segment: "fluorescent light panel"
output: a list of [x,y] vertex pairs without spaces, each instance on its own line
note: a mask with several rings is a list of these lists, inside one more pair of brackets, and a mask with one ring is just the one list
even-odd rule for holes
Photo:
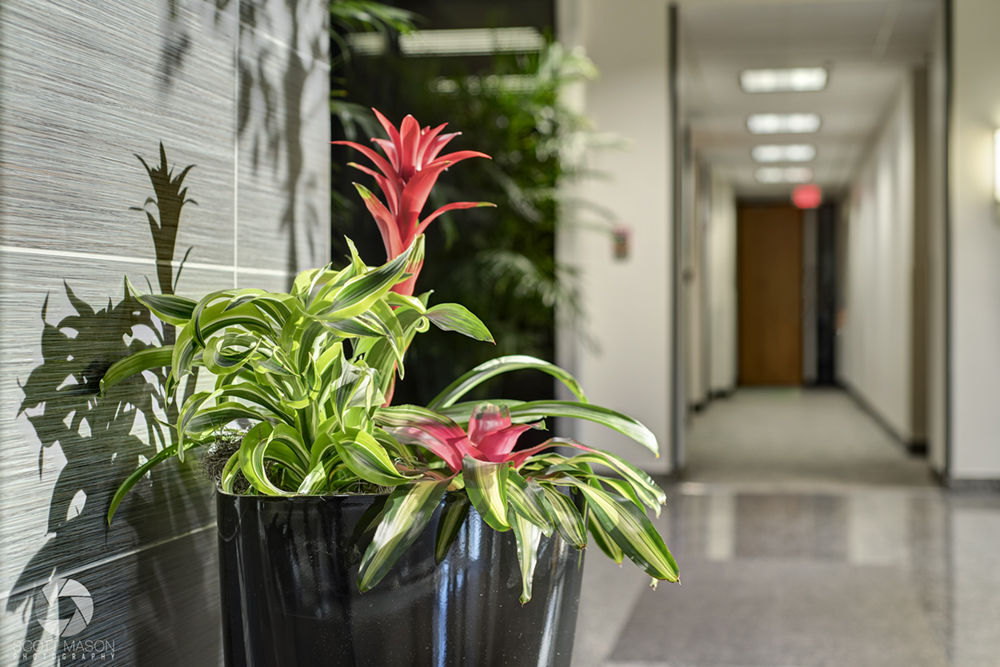
[[754,146],[750,153],[755,162],[764,163],[789,162],[808,162],[816,157],[816,148],[810,144],[790,144],[784,145],[770,144]]
[[778,114],[768,113],[770,114],[754,114],[749,116],[746,122],[748,130],[753,134],[805,133],[813,133],[819,130],[821,123],[819,115],[812,113]]
[[[404,56],[450,56],[490,54],[504,52],[539,52],[545,45],[544,37],[537,29],[530,27],[510,27],[493,29],[469,29],[423,30],[401,35],[399,39],[400,49]],[[376,56],[384,53],[386,46],[385,38],[379,32],[351,34],[347,36],[348,42],[355,54],[363,56]]]
[[813,171],[806,167],[763,167],[756,170],[755,175],[757,181],[764,184],[803,183],[811,181],[813,177]]
[[487,54],[503,52],[530,52],[539,51],[545,46],[544,38],[537,29],[530,27],[509,27],[511,28],[483,29],[422,30],[400,36],[400,47],[403,55],[414,56],[441,55],[466,55]]
[[826,86],[828,75],[826,68],[765,69],[744,70],[740,75],[740,82],[744,91],[750,93],[783,92],[806,92],[823,90]]

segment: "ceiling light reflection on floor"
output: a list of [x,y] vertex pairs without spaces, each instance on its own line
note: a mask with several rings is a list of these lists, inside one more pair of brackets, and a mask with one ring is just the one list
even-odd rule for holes
[[748,117],[746,122],[748,130],[753,134],[805,133],[813,133],[819,130],[821,123],[819,115],[811,113],[772,114],[753,114]]
[[750,93],[783,92],[806,92],[823,90],[826,86],[828,75],[827,70],[821,67],[811,68],[769,69],[743,70],[740,75],[740,84],[744,91]]
[[755,172],[755,177],[757,181],[763,184],[804,183],[811,181],[813,177],[813,173],[811,169],[804,167],[764,167],[758,168]]

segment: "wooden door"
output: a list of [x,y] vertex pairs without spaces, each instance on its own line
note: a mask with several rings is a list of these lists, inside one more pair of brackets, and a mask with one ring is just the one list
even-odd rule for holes
[[802,238],[801,211],[791,206],[740,206],[738,218],[738,318],[739,384],[744,385],[800,385],[802,381]]

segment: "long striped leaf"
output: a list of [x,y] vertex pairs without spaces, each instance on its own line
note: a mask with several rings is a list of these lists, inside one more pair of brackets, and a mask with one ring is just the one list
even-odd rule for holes
[[170,366],[172,358],[173,345],[159,347],[151,347],[134,353],[117,362],[110,367],[100,381],[100,391],[103,393],[123,380],[141,372]]
[[582,419],[603,425],[629,437],[645,447],[659,457],[659,447],[654,434],[646,427],[636,420],[621,413],[602,407],[590,404],[567,401],[533,401],[510,407],[511,420],[516,423],[528,422],[547,417],[565,417]]
[[501,357],[481,364],[456,380],[431,401],[428,406],[431,410],[450,406],[476,386],[500,374],[517,370],[532,369],[548,373],[563,383],[577,398],[580,402],[586,403],[587,399],[580,385],[572,375],[555,365],[533,357],[522,355],[515,355]]
[[425,316],[440,329],[459,333],[479,341],[494,342],[493,336],[479,318],[462,305],[453,303],[437,304],[426,311]]
[[546,536],[551,536],[554,528],[544,504],[544,492],[539,484],[525,480],[516,470],[509,470],[507,474],[507,497],[513,510],[532,523],[540,527]]
[[578,455],[568,459],[567,463],[581,462],[588,463],[598,463],[609,467],[621,475],[631,486],[643,504],[652,509],[659,516],[661,507],[666,501],[666,494],[646,473],[632,465],[621,457],[609,452],[578,446],[584,448],[588,453]]
[[249,382],[241,382],[234,384],[226,384],[219,387],[220,396],[230,399],[234,398],[252,403],[266,410],[268,414],[280,420],[289,425],[295,425],[294,415],[281,406],[280,402],[263,387],[255,383]]
[[473,505],[486,523],[496,530],[503,532],[511,528],[507,518],[507,479],[510,468],[507,462],[495,463],[483,461],[465,455],[462,470],[467,492]]
[[402,276],[415,246],[411,246],[407,251],[380,267],[350,280],[333,297],[329,306],[318,312],[314,312],[315,305],[310,307],[310,312],[321,319],[332,321],[354,317],[368,310],[372,303],[387,293]]
[[[210,339],[203,353],[203,362],[208,371],[216,375],[225,375],[236,371],[243,367],[256,351],[261,339],[239,334],[228,334]],[[245,347],[241,350],[232,350],[234,346]]]
[[335,439],[336,447],[338,452],[345,463],[356,475],[370,482],[384,486],[395,486],[411,480],[410,478],[399,473],[388,456],[384,448],[368,433],[355,429],[351,429],[343,436]]
[[623,551],[614,541],[601,524],[588,506],[585,522],[589,531],[598,547],[611,559],[619,565],[623,562],[625,555]]
[[421,482],[398,487],[390,494],[383,512],[383,518],[361,562],[357,583],[361,592],[367,592],[382,579],[403,552],[407,550],[423,531],[444,495],[450,480]]
[[[552,522],[563,539],[568,543],[573,545],[579,549],[585,548],[588,542],[587,537],[587,531],[582,517],[570,498],[546,484],[538,484],[544,493],[542,500]],[[537,483],[530,479],[528,484]]]
[[[167,459],[177,455],[178,449],[177,445],[173,444],[165,448],[141,465],[126,478],[113,495],[105,520],[110,524],[116,511],[124,499],[125,495],[153,468]],[[199,443],[188,443],[184,448],[189,449]]]
[[609,536],[632,561],[654,578],[674,582],[678,581],[678,571],[676,563],[657,531],[643,511],[627,499],[571,478],[566,478],[566,482],[578,488],[588,500],[589,507]]
[[522,605],[531,600],[532,592],[533,574],[537,563],[538,550],[542,533],[542,529],[518,513],[511,509],[508,517],[514,532],[517,544],[517,550],[522,579],[522,592],[520,598]]
[[133,294],[138,301],[164,322],[178,326],[182,326],[190,320],[196,304],[192,299],[176,295],[154,294],[145,294],[136,289],[126,276],[125,280],[127,289]]
[[256,491],[264,494],[277,496],[292,495],[274,485],[266,474],[265,465],[268,441],[267,439],[273,428],[268,422],[262,422],[248,431],[244,436],[239,452],[239,463],[242,471]]
[[197,438],[213,432],[238,419],[250,419],[256,421],[266,421],[266,417],[257,410],[235,402],[227,401],[208,408],[200,408],[184,425],[184,435]]
[[471,504],[467,496],[460,493],[446,494],[445,504],[440,517],[437,529],[435,548],[435,558],[437,563],[441,563],[447,555],[468,515]]

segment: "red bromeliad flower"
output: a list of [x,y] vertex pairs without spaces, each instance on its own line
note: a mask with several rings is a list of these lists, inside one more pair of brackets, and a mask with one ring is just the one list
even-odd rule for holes
[[388,429],[397,439],[422,446],[441,458],[455,474],[462,470],[463,458],[467,456],[482,461],[495,463],[510,462],[517,468],[530,456],[552,445],[547,444],[529,450],[512,453],[518,437],[527,430],[535,427],[531,424],[513,425],[507,408],[485,403],[476,406],[469,423],[468,433],[452,420],[440,415],[433,421],[426,419],[411,422],[412,425]]
[[[431,222],[446,211],[493,205],[487,202],[458,202],[445,205],[420,221],[419,216],[437,179],[444,170],[462,160],[473,157],[491,157],[476,151],[461,151],[439,156],[442,150],[458,133],[441,134],[447,123],[434,128],[426,127],[421,129],[418,122],[409,114],[404,118],[398,131],[379,111],[372,109],[389,136],[389,140],[372,138],[384,153],[385,158],[370,148],[348,141],[335,141],[331,143],[350,146],[365,155],[381,173],[355,163],[348,163],[353,167],[374,177],[385,197],[388,207],[366,188],[354,183],[378,226],[390,261],[400,255]],[[396,292],[407,295],[413,295],[415,281],[421,267],[419,265],[410,270],[411,278],[391,288]]]

